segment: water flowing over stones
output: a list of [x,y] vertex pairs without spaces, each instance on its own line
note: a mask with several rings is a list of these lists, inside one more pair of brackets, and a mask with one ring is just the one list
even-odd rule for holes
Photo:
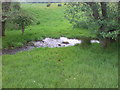
[[52,48],[57,47],[61,47],[74,46],[76,44],[82,43],[81,42],[81,40],[73,39],[69,39],[65,37],[60,37],[60,39],[58,39],[46,38],[42,41],[35,41],[37,42],[34,41],[33,43],[35,47],[48,47]]
[[[59,39],[47,38],[43,39],[45,40],[39,41],[32,41],[30,42],[25,46],[19,48],[13,49],[6,49],[2,50],[2,54],[1,52],[0,55],[5,54],[14,54],[18,52],[31,50],[31,49],[35,48],[46,47],[52,48],[59,47],[64,47],[73,46],[77,44],[81,44],[82,42],[82,40],[74,39],[69,39],[65,37],[60,37]],[[101,43],[97,40],[92,40],[89,42],[94,43]]]

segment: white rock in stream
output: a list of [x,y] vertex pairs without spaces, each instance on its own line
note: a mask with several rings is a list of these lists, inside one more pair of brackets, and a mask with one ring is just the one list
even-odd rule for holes
[[60,40],[63,42],[68,42],[70,44],[64,44],[67,46],[72,46],[76,44],[80,44],[81,42],[81,40],[73,39],[69,39],[65,37],[60,37]]
[[96,40],[91,40],[91,43],[100,43],[100,41]]

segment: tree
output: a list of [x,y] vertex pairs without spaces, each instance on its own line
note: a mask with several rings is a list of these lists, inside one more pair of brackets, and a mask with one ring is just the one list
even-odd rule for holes
[[21,8],[20,2],[13,2],[12,4],[13,10],[18,10],[18,12]]
[[9,2],[4,2],[2,2],[2,13],[1,11],[2,15],[2,19],[0,19],[0,20],[2,24],[1,32],[2,32],[1,36],[5,36],[6,27],[6,23],[7,21],[10,17],[15,15],[16,11],[18,12],[20,9],[20,3],[18,2],[10,2],[11,1],[13,0],[9,0]]
[[5,36],[5,29],[6,21],[10,14],[9,11],[10,13],[10,8],[11,2],[2,2],[2,22],[1,20],[2,24],[2,36]]
[[[103,18],[100,18],[99,11],[97,7],[98,4],[94,2],[88,2],[87,4],[90,6],[93,12],[93,17],[97,20],[101,19],[99,20],[103,21],[107,19],[107,6],[106,2],[100,2],[101,7],[101,11],[102,15],[100,16]],[[109,41],[105,38],[101,38],[100,40],[102,44],[103,47],[106,47],[107,45],[107,41]],[[100,33],[105,31],[105,27],[106,27],[104,23],[100,25],[99,29],[98,29]],[[99,37],[100,37],[99,33],[98,36]]]
[[120,0],[118,3],[118,24],[120,24]]
[[34,19],[31,17],[33,16],[31,16],[26,13],[24,12],[26,11],[21,11],[23,10],[19,11],[18,11],[16,15],[13,17],[13,21],[14,23],[19,25],[19,27],[21,27],[22,34],[24,34],[25,28],[27,26],[33,23]]
[[117,3],[99,2],[101,3],[94,2],[90,2],[80,3],[76,2],[72,3],[74,2],[67,4],[67,7],[65,12],[65,16],[70,22],[71,23],[72,23],[74,27],[81,27],[86,26],[87,29],[91,29],[96,31],[96,34],[99,39],[103,42],[103,47],[107,46],[107,41],[112,39],[116,39],[118,34],[119,34],[120,28],[120,24],[118,23],[119,21],[119,13],[118,15],[119,9],[118,10],[119,4]]
[[[0,36],[2,36],[2,21],[1,23],[2,19],[2,8],[0,8]],[[0,0],[0,7],[2,7],[2,2]]]

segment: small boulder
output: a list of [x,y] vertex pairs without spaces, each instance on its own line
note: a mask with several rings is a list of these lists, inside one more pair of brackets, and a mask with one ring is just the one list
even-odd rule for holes
[[58,7],[61,7],[63,5],[59,4],[58,3]]
[[47,4],[47,7],[50,7],[51,4]]
[[64,44],[69,44],[69,42],[61,42]]
[[61,44],[58,44],[58,46],[61,46]]

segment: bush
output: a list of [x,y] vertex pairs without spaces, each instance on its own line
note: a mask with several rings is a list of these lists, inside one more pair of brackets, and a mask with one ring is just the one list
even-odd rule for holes
[[65,2],[64,5],[67,5]]
[[40,23],[40,21],[39,21],[35,24],[39,25]]
[[[106,19],[105,16],[101,14],[102,10],[101,7],[102,9],[101,3],[92,3],[90,4],[89,2],[89,5],[85,3],[73,2],[69,3],[68,2],[65,12],[65,17],[73,26],[74,27],[83,28],[87,28],[89,30],[94,30],[96,33],[97,37],[101,39],[102,38],[108,38],[117,39],[117,37],[120,33],[120,24],[118,22],[119,20],[118,19],[120,16],[118,14],[118,3],[104,3],[107,5],[106,10],[107,14],[106,15]],[[96,18],[94,14],[95,10],[91,8],[98,8],[98,15],[100,15]],[[89,6],[92,5],[94,6]],[[113,30],[112,32],[110,31]]]

